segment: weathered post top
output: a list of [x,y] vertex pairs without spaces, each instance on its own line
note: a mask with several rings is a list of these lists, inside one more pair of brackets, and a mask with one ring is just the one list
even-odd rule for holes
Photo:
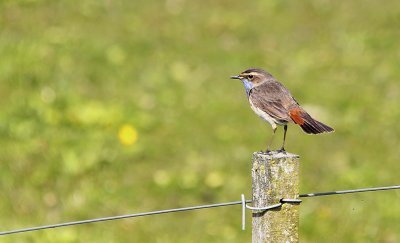
[[[253,190],[253,207],[264,207],[279,203],[281,199],[298,199],[299,191],[299,156],[294,154],[279,152],[275,152],[267,153],[257,152],[253,154],[252,178]],[[299,204],[285,203],[279,208],[267,211],[253,211],[252,219],[252,231],[253,243],[276,242],[298,242],[299,208]]]

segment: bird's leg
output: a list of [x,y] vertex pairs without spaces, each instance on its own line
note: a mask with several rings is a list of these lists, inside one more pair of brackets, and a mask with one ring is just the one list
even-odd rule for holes
[[287,125],[284,125],[284,130],[283,143],[281,149],[279,151],[283,152],[286,150],[284,148],[285,144],[287,129]]
[[277,127],[275,127],[277,126],[273,127],[273,133],[271,138],[267,146],[267,148],[266,153],[270,153],[271,152],[270,147],[273,141],[275,133],[276,133]]

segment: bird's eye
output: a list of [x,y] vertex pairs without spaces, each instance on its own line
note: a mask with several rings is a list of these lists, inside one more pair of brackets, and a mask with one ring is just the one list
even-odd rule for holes
[[250,79],[253,79],[254,76],[252,75],[248,75],[249,80]]

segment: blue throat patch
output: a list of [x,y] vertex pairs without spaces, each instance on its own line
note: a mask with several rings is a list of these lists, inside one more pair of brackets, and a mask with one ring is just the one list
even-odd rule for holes
[[246,90],[246,94],[248,98],[249,96],[250,90],[251,90],[253,86],[251,82],[246,79],[242,79],[241,81],[242,81]]

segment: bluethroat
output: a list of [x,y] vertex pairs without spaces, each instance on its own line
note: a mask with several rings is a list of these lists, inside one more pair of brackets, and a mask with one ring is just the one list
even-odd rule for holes
[[270,147],[277,129],[277,125],[280,125],[284,127],[284,131],[282,147],[279,151],[285,151],[285,143],[288,123],[294,123],[299,125],[306,134],[317,134],[334,131],[334,129],[312,118],[299,104],[291,94],[290,91],[279,82],[269,73],[262,69],[257,68],[253,68],[244,71],[235,76],[231,76],[232,79],[238,79],[243,82],[250,105],[253,111],[264,120],[271,124],[273,132],[272,137],[267,146],[267,152],[270,152]]

